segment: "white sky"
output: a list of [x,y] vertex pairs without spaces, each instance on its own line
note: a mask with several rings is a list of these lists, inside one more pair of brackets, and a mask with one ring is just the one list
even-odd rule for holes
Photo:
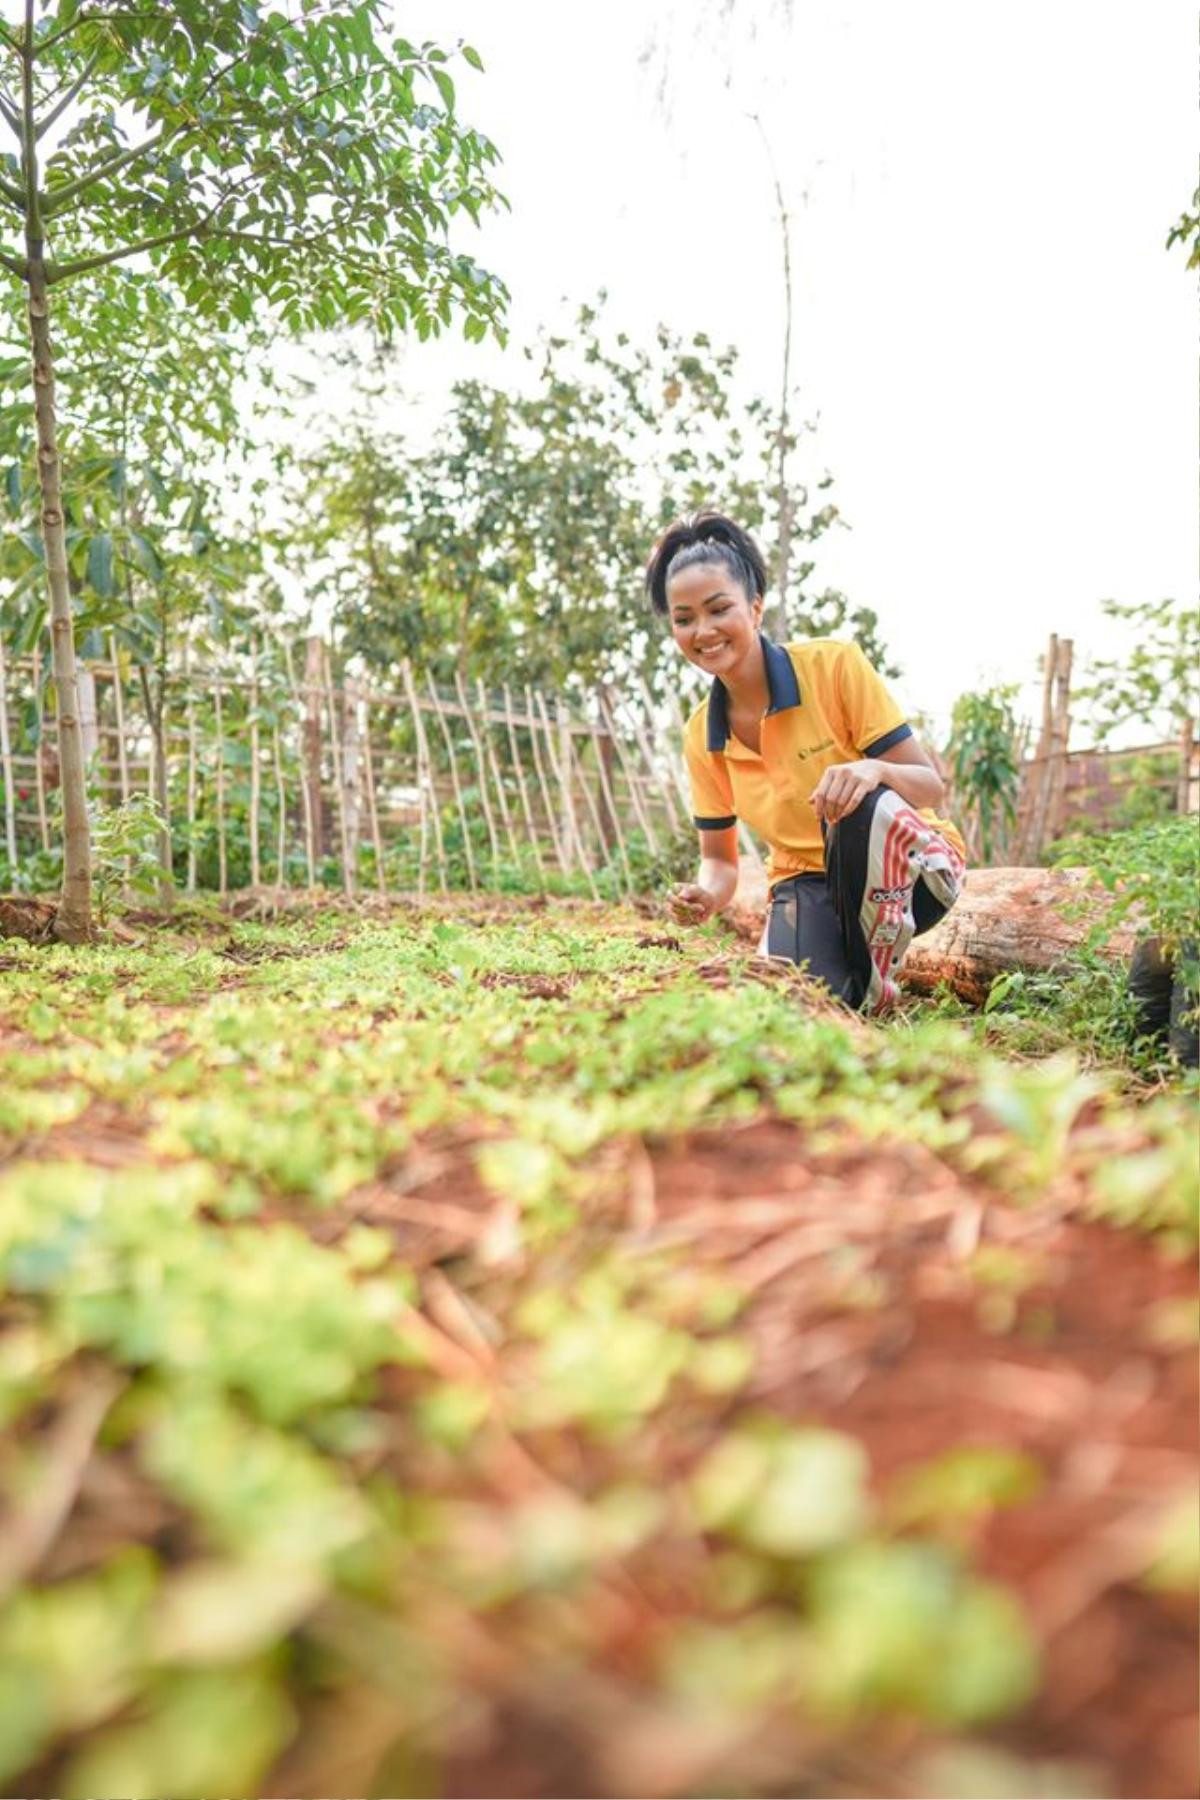
[[[482,52],[486,75],[456,66],[463,117],[493,135],[505,158],[499,181],[514,209],[462,243],[510,284],[515,343],[605,286],[616,321],[647,338],[658,320],[737,344],[755,384],[776,392],[783,316],[778,227],[764,148],[745,113],[761,112],[793,214],[797,315],[793,362],[803,416],[819,415],[816,454],[835,476],[834,496],[853,528],[820,540],[817,577],[878,610],[884,636],[907,671],[898,688],[904,703],[944,720],[958,692],[996,679],[1022,683],[1025,708],[1038,710],[1037,662],[1051,629],[1076,640],[1076,661],[1122,648],[1099,613],[1099,601],[1194,597],[1197,562],[1196,282],[1163,239],[1196,185],[1196,16],[1185,0],[899,0],[794,0],[790,29],[778,0],[737,0],[723,24],[718,0],[608,0],[602,10],[550,0],[419,0],[396,7],[404,31],[447,43],[460,34]],[[404,382],[433,409],[455,374],[505,378],[505,358],[452,339],[407,354]]]

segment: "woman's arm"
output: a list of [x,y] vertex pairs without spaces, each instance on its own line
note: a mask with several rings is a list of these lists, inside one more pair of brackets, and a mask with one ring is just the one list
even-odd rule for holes
[[679,924],[701,924],[733,900],[738,881],[737,828],[732,826],[725,829],[699,832],[701,860],[696,883],[678,885],[670,891],[666,902],[669,915]]
[[914,807],[936,809],[944,800],[944,784],[916,739],[909,737],[875,758],[865,758],[827,768],[813,793],[812,803],[819,819],[831,824],[855,810],[868,793],[881,785],[889,786]]

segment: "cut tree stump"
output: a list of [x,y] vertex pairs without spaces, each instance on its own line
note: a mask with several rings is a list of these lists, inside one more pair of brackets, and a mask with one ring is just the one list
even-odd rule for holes
[[[996,976],[1014,970],[1045,972],[1062,965],[1070,952],[1080,946],[1108,902],[1087,869],[1047,870],[1036,866],[971,870],[957,904],[940,924],[913,941],[900,969],[900,982],[911,991],[929,993],[945,983],[968,1004],[982,1005]],[[758,942],[766,910],[766,875],[742,858],[738,890],[727,916],[741,937]],[[1135,923],[1125,919],[1113,930],[1103,948],[1108,955],[1129,959],[1138,933]]]

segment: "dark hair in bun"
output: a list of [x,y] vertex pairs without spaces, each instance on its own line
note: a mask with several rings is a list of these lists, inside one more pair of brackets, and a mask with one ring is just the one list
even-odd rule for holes
[[712,509],[702,509],[669,525],[659,538],[651,554],[645,576],[645,585],[655,611],[663,615],[668,611],[667,584],[671,575],[688,566],[709,563],[724,566],[734,575],[751,600],[765,594],[767,578],[762,554],[754,540],[730,519]]

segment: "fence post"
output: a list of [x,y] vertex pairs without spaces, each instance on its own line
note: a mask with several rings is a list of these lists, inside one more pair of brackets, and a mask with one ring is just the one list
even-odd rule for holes
[[428,741],[424,726],[420,701],[410,663],[406,658],[402,665],[402,672],[412,711],[418,751],[418,778],[421,822],[419,892],[424,894],[427,832],[427,816],[431,812],[440,890],[443,894],[449,891],[439,803]]
[[[547,823],[562,872],[568,876],[571,872],[570,849],[569,840],[564,841],[559,821],[552,803],[550,790],[538,744],[538,728],[535,722],[532,691],[527,685],[524,690],[527,715],[530,729],[530,746],[547,819]],[[548,740],[549,730],[548,723],[545,728]],[[546,757],[550,756],[548,741]]]
[[184,640],[185,721],[187,740],[186,820],[187,842],[186,886],[189,892],[195,892],[197,879],[197,859],[195,838],[197,814],[197,745],[193,685],[191,674],[191,644]]
[[509,688],[505,686],[503,692],[506,725],[512,759],[517,779],[519,798],[537,869],[541,891],[545,892],[545,869],[542,859],[540,842],[526,784],[524,770],[521,760]]
[[[1177,810],[1183,816],[1200,809],[1200,764],[1197,760],[1197,748],[1195,734],[1195,723],[1189,715],[1183,720],[1179,738],[1180,761],[1177,795]],[[1193,800],[1193,783],[1197,797]]]
[[[324,644],[319,635],[312,634],[305,640],[304,714],[303,737],[303,778],[309,798],[308,812],[312,827],[313,861],[325,855],[327,848],[327,825],[322,784],[322,720],[324,709],[323,680]],[[315,865],[309,881],[315,883]]]
[[1059,642],[1055,685],[1052,732],[1049,799],[1047,813],[1047,832],[1051,840],[1056,836],[1060,826],[1066,780],[1070,725],[1070,688],[1073,654],[1073,640],[1065,639]]
[[5,792],[5,833],[10,882],[16,876],[18,866],[15,814],[15,778],[11,750],[7,696],[7,676],[3,644],[0,640],[0,773],[3,777]]
[[362,747],[368,817],[376,868],[376,882],[381,896],[386,897],[388,891],[375,784],[370,717],[371,705],[371,690],[368,682],[363,689],[363,743]]
[[336,710],[335,692],[332,679],[332,658],[327,652],[322,659],[326,703],[328,714],[333,782],[333,792],[336,798],[344,893],[351,898],[355,890],[351,843],[349,835],[341,743]]
[[452,737],[431,672],[426,668],[426,682],[433,710],[437,718],[447,754],[450,777],[463,835],[464,852],[469,886],[472,892],[477,891],[478,884],[470,831],[470,823],[459,778],[457,760]]
[[227,892],[227,853],[225,819],[225,745],[223,725],[222,686],[219,677],[213,685],[216,762],[216,780],[215,787],[218,852],[218,893],[223,898]]
[[250,859],[250,879],[252,888],[257,889],[261,882],[259,834],[260,826],[260,740],[259,725],[258,640],[252,636],[250,650],[249,725],[250,749],[249,839]]

